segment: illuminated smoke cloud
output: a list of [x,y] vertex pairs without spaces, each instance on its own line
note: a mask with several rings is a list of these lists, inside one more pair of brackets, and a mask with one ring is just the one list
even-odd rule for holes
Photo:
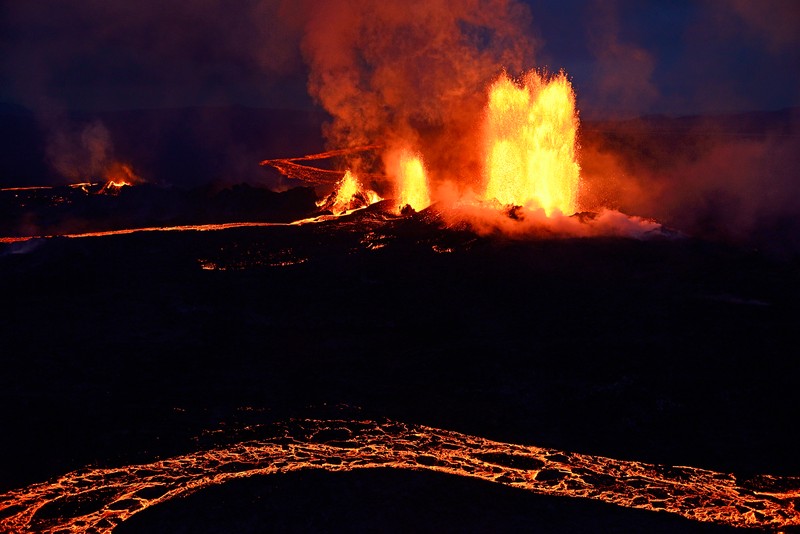
[[406,147],[420,152],[433,181],[457,178],[475,180],[480,177],[480,139],[477,131],[486,97],[486,88],[503,67],[515,73],[533,64],[534,43],[528,32],[529,14],[526,6],[507,0],[430,0],[396,3],[373,0],[338,0],[308,5],[308,19],[301,49],[310,69],[308,86],[310,94],[333,116],[324,133],[333,148],[378,142]]

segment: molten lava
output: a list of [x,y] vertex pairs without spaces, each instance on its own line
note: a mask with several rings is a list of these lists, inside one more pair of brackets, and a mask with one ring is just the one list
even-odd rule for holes
[[331,211],[335,215],[342,214],[354,209],[362,208],[382,200],[378,194],[371,190],[364,188],[356,176],[349,170],[347,170],[341,180],[337,183],[336,188],[328,197],[317,203],[320,208]]
[[484,127],[486,158],[485,162],[486,200],[494,199],[503,204],[543,209],[548,216],[558,211],[569,216],[578,210],[577,200],[580,172],[576,157],[576,144],[578,121],[575,106],[575,97],[570,83],[563,72],[551,77],[531,71],[518,84],[504,74],[491,86]]
[[409,206],[416,211],[422,210],[431,204],[428,182],[424,166],[420,156],[407,150],[403,150],[399,157],[397,177],[397,197],[398,209],[402,209]]
[[109,468],[88,468],[68,473],[56,479],[0,494],[0,532],[86,532],[111,533],[119,523],[150,507],[199,490],[238,479],[310,469],[338,472],[379,468],[425,470],[497,483],[540,494],[594,499],[626,507],[673,513],[692,520],[742,528],[778,529],[800,525],[800,479],[762,475],[739,481],[734,475],[685,466],[672,467],[496,441],[437,428],[386,421],[324,421],[304,420],[276,426],[273,437],[257,441],[247,441],[143,464]]
[[346,211],[351,201],[361,189],[357,179],[348,169],[339,184],[335,194],[332,210],[335,213],[340,213]]

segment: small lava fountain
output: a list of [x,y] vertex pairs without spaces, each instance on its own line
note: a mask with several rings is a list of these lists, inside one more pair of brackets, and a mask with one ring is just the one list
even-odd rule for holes
[[348,169],[345,172],[341,180],[337,182],[335,190],[326,198],[318,202],[317,206],[324,210],[330,211],[335,215],[339,215],[344,214],[352,210],[368,206],[382,200],[378,194],[371,190],[364,187],[354,173]]
[[397,176],[397,191],[396,195],[398,208],[401,210],[407,206],[416,211],[426,208],[431,204],[430,193],[428,189],[428,184],[427,175],[422,160],[420,156],[408,150],[402,150],[399,156]]
[[129,187],[142,181],[140,177],[135,174],[131,166],[123,163],[115,163],[109,167],[105,174],[106,181],[100,192],[103,194],[118,194],[123,187]]

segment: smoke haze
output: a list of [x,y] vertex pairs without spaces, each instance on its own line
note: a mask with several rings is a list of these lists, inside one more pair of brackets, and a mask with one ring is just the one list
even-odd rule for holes
[[800,116],[796,111],[677,119],[656,118],[618,123],[594,123],[585,126],[583,140],[584,201],[588,208],[613,207],[630,214],[645,215],[694,235],[748,244],[781,252],[800,251],[800,206],[797,201],[800,196],[800,150]]

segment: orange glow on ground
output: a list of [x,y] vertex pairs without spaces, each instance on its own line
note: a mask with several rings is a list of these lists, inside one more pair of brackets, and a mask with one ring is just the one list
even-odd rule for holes
[[518,84],[504,74],[491,86],[485,120],[485,134],[486,154],[485,168],[486,188],[484,196],[486,200],[496,200],[503,204],[543,209],[548,216],[557,211],[569,216],[578,210],[577,198],[580,175],[576,154],[578,120],[575,108],[575,97],[570,83],[563,72],[551,77],[531,71]]

